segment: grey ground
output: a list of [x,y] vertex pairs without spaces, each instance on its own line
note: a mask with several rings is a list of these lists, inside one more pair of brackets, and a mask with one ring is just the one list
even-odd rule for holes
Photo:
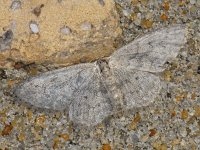
[[[145,0],[133,5],[130,0],[116,0],[116,4],[121,17],[120,22],[123,32],[124,45],[138,36],[145,33],[161,27],[167,26],[176,23],[183,24],[187,24],[190,30],[189,37],[186,45],[181,51],[175,61],[166,63],[168,69],[162,74],[162,78],[170,85],[163,89],[157,99],[149,106],[136,109],[125,112],[119,113],[110,117],[101,124],[93,128],[88,129],[78,127],[68,120],[67,114],[60,112],[56,112],[44,111],[31,107],[19,102],[14,102],[9,93],[10,87],[14,82],[34,74],[35,70],[38,72],[43,72],[53,68],[47,68],[43,66],[36,66],[32,65],[19,69],[0,70],[0,129],[1,133],[0,138],[0,149],[71,149],[77,150],[80,149],[134,149],[138,150],[143,149],[152,149],[163,150],[167,149],[182,150],[192,149],[196,150],[200,149],[200,96],[200,22],[199,18],[200,12],[200,1],[191,0],[183,4],[178,1],[170,2],[169,10],[164,9],[162,0],[145,2]],[[164,21],[159,17],[164,12],[169,18]],[[145,22],[143,18],[148,18],[153,22],[152,26]],[[136,13],[137,17],[133,19]]]

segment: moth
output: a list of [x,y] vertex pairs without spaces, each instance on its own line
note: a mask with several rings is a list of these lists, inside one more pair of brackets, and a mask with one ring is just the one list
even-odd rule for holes
[[68,111],[70,120],[78,124],[82,124],[88,126],[94,126],[101,122],[110,115],[119,110],[125,110],[137,107],[145,106],[151,103],[158,95],[163,85],[158,73],[164,71],[165,62],[176,57],[178,54],[180,49],[186,41],[185,30],[185,26],[179,25],[169,27],[155,31],[136,39],[127,45],[115,51],[110,57],[90,63],[79,64],[56,70],[44,73],[28,79],[20,84],[13,90],[17,98],[29,103],[33,106],[55,110],[64,110]]

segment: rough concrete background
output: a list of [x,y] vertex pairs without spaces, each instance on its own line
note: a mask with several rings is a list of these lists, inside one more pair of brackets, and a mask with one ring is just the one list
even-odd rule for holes
[[[123,33],[123,39],[124,43],[128,43],[139,36],[155,29],[176,24],[185,24],[189,30],[187,43],[173,62],[166,63],[167,69],[161,76],[162,80],[166,82],[168,86],[162,90],[160,94],[152,104],[148,106],[134,109],[114,115],[95,127],[88,129],[78,127],[69,121],[68,115],[62,112],[51,112],[44,110],[39,110],[22,103],[15,101],[10,93],[10,89],[17,82],[31,76],[53,69],[43,65],[27,64],[18,62],[6,69],[0,69],[0,149],[7,150],[21,150],[25,149],[36,150],[62,149],[71,150],[133,150],[139,150],[143,149],[154,150],[200,150],[200,54],[200,10],[200,0],[115,0],[118,12],[120,15],[120,23]],[[11,0],[0,1],[3,5],[7,3],[11,4]],[[67,0],[62,0],[59,2],[67,2]],[[35,2],[33,0],[28,2]]]

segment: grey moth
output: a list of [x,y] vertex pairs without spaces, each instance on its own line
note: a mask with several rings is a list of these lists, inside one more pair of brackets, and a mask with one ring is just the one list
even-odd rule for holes
[[31,78],[19,84],[14,90],[14,94],[20,99],[34,106],[54,110],[64,110],[68,111],[70,120],[78,124],[83,124],[87,126],[93,126],[103,121],[107,117],[120,109],[126,110],[131,108],[145,106],[151,103],[158,95],[163,85],[157,73],[164,71],[164,66],[165,62],[176,57],[178,54],[180,49],[186,41],[185,31],[185,27],[180,25],[166,28],[152,32],[134,40],[134,41],[123,47],[117,50],[108,58],[91,63],[86,63],[75,65],[41,74]]

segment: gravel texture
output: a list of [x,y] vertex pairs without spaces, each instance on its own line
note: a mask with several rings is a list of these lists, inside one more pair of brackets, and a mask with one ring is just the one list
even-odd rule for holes
[[[19,81],[29,76],[33,76],[39,73],[55,69],[45,67],[40,65],[17,63],[10,69],[0,69],[0,149],[5,150],[10,150],[35,149],[40,150],[52,149],[81,150],[88,149],[115,150],[132,149],[136,150],[147,149],[165,150],[169,149],[178,150],[187,150],[189,149],[196,150],[200,149],[200,62],[200,0],[190,0],[184,1],[177,0],[173,1],[153,0],[148,1],[144,0],[116,0],[116,6],[120,15],[120,22],[123,33],[124,44],[128,43],[138,36],[158,28],[178,23],[185,24],[189,29],[187,44],[180,52],[178,56],[174,61],[166,63],[168,69],[163,72],[161,78],[167,82],[167,87],[162,90],[160,94],[154,102],[148,106],[134,109],[114,115],[95,127],[91,128],[78,127],[69,121],[68,115],[63,112],[53,112],[34,108],[20,102],[15,101],[10,93],[10,89]],[[12,8],[17,9],[17,5]]]

